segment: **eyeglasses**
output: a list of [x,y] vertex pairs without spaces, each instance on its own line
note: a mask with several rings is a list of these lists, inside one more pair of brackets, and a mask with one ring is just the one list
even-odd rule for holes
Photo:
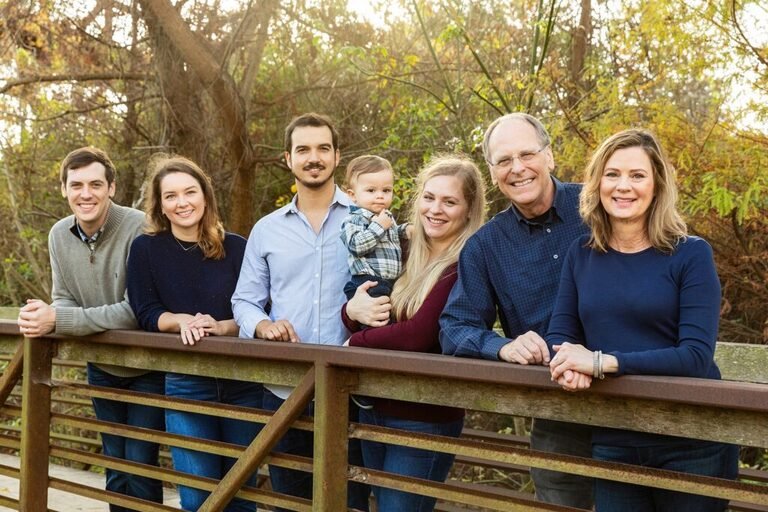
[[529,163],[550,145],[547,144],[537,150],[533,151],[526,151],[522,152],[517,155],[511,155],[511,156],[502,158],[494,164],[489,161],[486,162],[495,170],[505,171],[512,168],[515,159],[519,159],[523,163]]

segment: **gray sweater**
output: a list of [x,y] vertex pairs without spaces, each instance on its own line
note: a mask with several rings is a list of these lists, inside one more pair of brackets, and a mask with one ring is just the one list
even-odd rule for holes
[[[127,298],[126,287],[126,264],[130,246],[135,237],[141,234],[145,218],[143,213],[135,209],[111,203],[107,219],[102,232],[92,248],[79,237],[73,214],[59,221],[51,229],[48,242],[52,273],[52,304],[56,310],[56,334],[78,336],[96,333],[111,329],[137,329],[137,324]],[[127,377],[146,373],[145,371],[110,365],[99,365],[102,369],[115,375]]]

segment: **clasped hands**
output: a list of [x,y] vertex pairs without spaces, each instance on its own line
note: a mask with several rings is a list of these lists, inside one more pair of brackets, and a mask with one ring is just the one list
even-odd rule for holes
[[194,316],[187,314],[179,314],[179,324],[180,334],[183,344],[188,345],[195,345],[195,342],[199,341],[206,336],[217,336],[226,334],[222,331],[220,323],[208,314],[198,313]]
[[28,299],[25,305],[20,309],[17,322],[21,332],[25,336],[30,338],[43,336],[55,330],[56,324],[56,311],[54,307],[39,299]]
[[590,388],[592,380],[593,353],[582,345],[565,342],[560,345],[553,346],[556,355],[550,359],[550,354],[548,346],[541,336],[533,331],[529,331],[504,345],[499,352],[499,359],[512,363],[550,366],[551,379],[567,391],[577,391]]

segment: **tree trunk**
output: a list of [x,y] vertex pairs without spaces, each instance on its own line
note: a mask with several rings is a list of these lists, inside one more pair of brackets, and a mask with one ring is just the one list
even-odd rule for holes
[[[247,234],[253,222],[251,206],[254,181],[254,153],[247,129],[245,104],[231,76],[227,73],[224,63],[220,63],[204,40],[192,32],[180,15],[167,0],[139,0],[142,7],[154,16],[154,20],[167,38],[173,51],[178,53],[179,59],[166,59],[165,64],[176,61],[173,72],[169,74],[161,72],[167,79],[172,75],[184,77],[183,62],[195,74],[201,85],[200,89],[208,92],[215,106],[213,111],[224,139],[224,148],[227,154],[226,160],[233,168],[233,178],[231,184],[231,198],[228,202],[228,228],[238,233]],[[180,89],[166,90],[167,94],[178,94],[193,98],[195,94],[187,87],[196,85],[186,79],[187,89],[175,80],[174,85],[181,85]],[[195,129],[206,126],[189,119],[181,125]],[[145,16],[149,25],[152,16]],[[186,114],[195,116],[188,108]],[[177,97],[178,102],[184,101]]]
[[571,80],[576,89],[569,96],[569,106],[574,106],[579,97],[578,91],[584,89],[583,76],[584,66],[589,50],[592,28],[592,11],[591,0],[581,0],[581,11],[579,25],[573,30],[573,40],[571,50],[570,72]]

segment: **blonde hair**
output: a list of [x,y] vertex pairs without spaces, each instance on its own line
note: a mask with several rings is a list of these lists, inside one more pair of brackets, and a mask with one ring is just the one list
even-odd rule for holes
[[357,180],[361,175],[374,173],[386,170],[390,171],[394,175],[393,169],[389,161],[381,157],[373,155],[363,155],[355,158],[347,164],[344,183],[346,188],[353,188]]
[[[485,186],[479,168],[469,159],[461,155],[435,156],[419,173],[416,184],[416,193],[411,201],[410,212],[410,221],[414,227],[408,259],[403,273],[395,283],[391,297],[394,317],[399,320],[413,317],[443,273],[445,269],[457,261],[461,250],[469,237],[483,225],[485,214]],[[467,222],[456,238],[444,252],[430,262],[430,242],[426,235],[418,206],[427,181],[439,176],[454,176],[460,181],[462,193],[467,204]]]
[[184,157],[159,154],[153,157],[150,165],[153,170],[149,179],[148,196],[145,209],[148,220],[146,233],[153,235],[172,230],[169,220],[162,212],[161,186],[162,180],[168,175],[174,173],[181,173],[189,175],[197,181],[202,191],[205,202],[205,210],[198,226],[198,244],[206,258],[217,260],[225,258],[225,251],[223,243],[225,234],[219,215],[213,187],[207,174],[194,162]]
[[679,241],[687,235],[686,225],[676,207],[677,197],[674,168],[668,160],[660,144],[650,131],[642,129],[628,129],[615,134],[604,141],[593,154],[585,170],[585,183],[580,196],[580,214],[586,224],[591,230],[591,237],[586,245],[601,252],[607,252],[612,234],[612,228],[610,219],[600,200],[600,185],[604,169],[609,159],[617,150],[635,147],[640,147],[648,156],[651,162],[654,181],[654,193],[646,220],[646,232],[652,246],[661,252],[672,253]]

